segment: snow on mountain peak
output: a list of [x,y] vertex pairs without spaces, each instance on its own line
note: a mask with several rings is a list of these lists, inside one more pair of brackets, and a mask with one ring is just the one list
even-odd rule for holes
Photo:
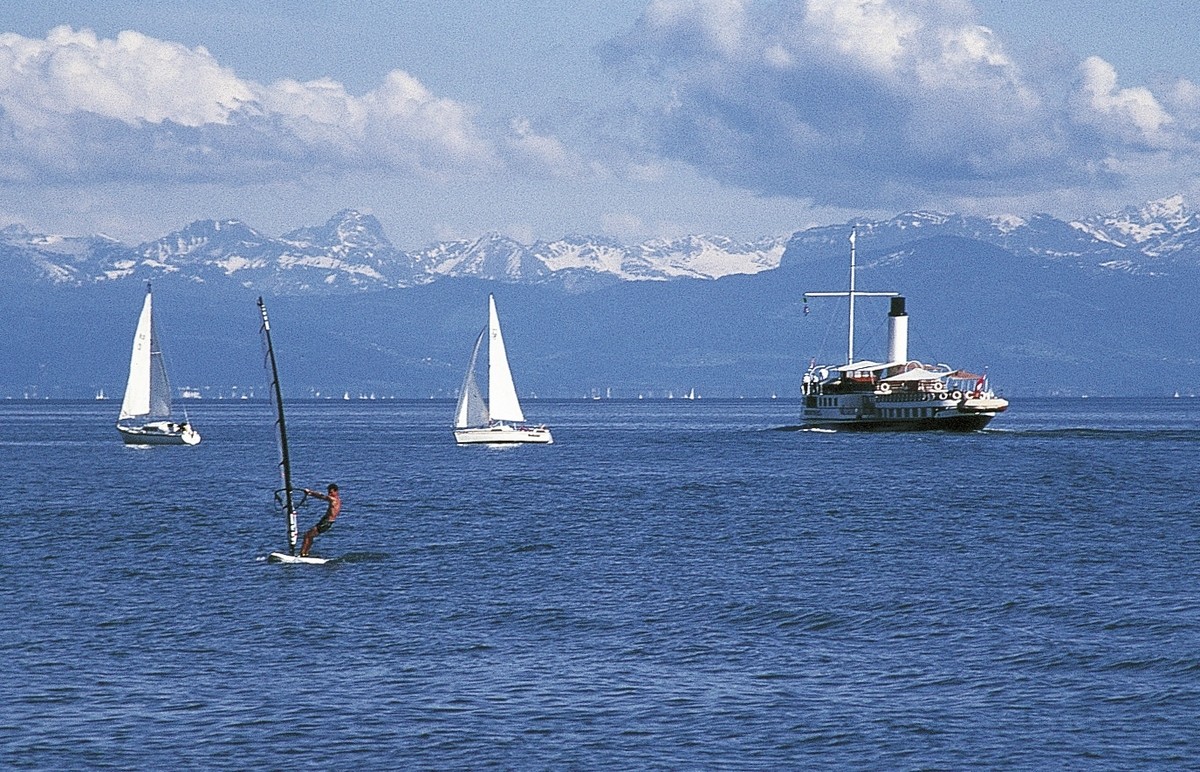
[[911,211],[900,214],[891,219],[890,223],[902,229],[907,227],[916,228],[945,225],[953,216],[931,211]]
[[1177,221],[1188,217],[1187,208],[1182,193],[1151,202],[1142,208],[1141,213],[1145,220],[1164,220]]
[[1028,221],[1024,218],[1011,214],[1006,214],[1002,215],[998,215],[987,218],[990,223],[1001,233],[1010,233],[1028,225]]
[[1127,207],[1115,213],[1093,217],[1073,225],[1099,239],[1121,246],[1134,245],[1144,255],[1158,257],[1164,254],[1178,251],[1180,239],[1200,232],[1200,221],[1188,210],[1183,195],[1175,195],[1147,203],[1139,207]]
[[382,225],[373,215],[364,214],[352,209],[346,209],[334,215],[321,226],[313,226],[301,228],[284,235],[282,239],[309,247],[326,248],[340,248],[345,251],[360,249],[390,249],[392,245],[385,235]]
[[[376,217],[346,208],[321,225],[301,228],[279,237],[267,237],[236,219],[196,221],[155,241],[129,247],[107,238],[58,236],[31,233],[21,225],[0,229],[0,254],[30,277],[62,284],[153,278],[170,273],[197,283],[234,278],[241,285],[285,292],[420,285],[445,277],[472,277],[494,281],[532,283],[556,280],[577,288],[615,281],[665,281],[678,278],[712,279],[770,271],[785,261],[804,260],[813,255],[842,254],[850,224],[813,227],[789,235],[740,241],[725,236],[703,235],[654,239],[630,246],[604,237],[571,236],[527,245],[499,233],[487,233],[476,239],[444,242],[411,252],[393,247]],[[1012,253],[1135,272],[1163,270],[1163,266],[1200,266],[1200,217],[1190,213],[1182,196],[1175,196],[1069,224],[1048,215],[973,217],[916,211],[877,221],[856,220],[860,251],[900,255],[910,241],[948,236],[987,244]]]

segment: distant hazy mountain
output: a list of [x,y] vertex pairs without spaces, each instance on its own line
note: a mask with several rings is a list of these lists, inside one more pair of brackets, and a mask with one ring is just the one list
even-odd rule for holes
[[[19,224],[0,230],[0,270],[6,279],[78,286],[125,279],[144,280],[172,276],[210,284],[228,283],[271,293],[301,293],[410,287],[446,278],[474,278],[513,283],[560,282],[575,290],[595,289],[615,281],[659,281],[684,278],[707,279],[753,274],[791,264],[826,260],[845,251],[848,224],[815,227],[784,237],[770,237],[744,242],[718,236],[692,236],[627,246],[605,238],[571,236],[527,245],[493,233],[474,240],[443,242],[410,252],[394,247],[375,217],[347,209],[320,226],[304,227],[278,237],[267,236],[239,220],[199,221],[150,243],[128,246],[103,236],[80,237],[31,233]],[[1013,255],[1026,255],[1082,267],[1155,274],[1200,267],[1200,217],[1187,209],[1180,195],[1138,207],[1067,223],[1047,215],[972,217],[925,212],[908,212],[885,221],[857,222],[860,250],[900,258],[906,245],[917,239],[952,236],[997,247]]]
[[227,282],[261,291],[293,293],[413,287],[440,279],[468,277],[518,283],[560,281],[575,287],[597,287],[612,281],[665,280],[679,278],[712,279],[734,274],[749,274],[778,267],[787,238],[768,238],[742,243],[727,238],[695,236],[628,246],[605,239],[576,237],[525,245],[493,233],[477,239],[440,243],[409,253],[392,245],[375,217],[346,209],[321,226],[301,228],[279,237],[268,237],[238,220],[199,221],[153,242],[128,247],[105,237],[78,238],[35,234],[15,225],[0,232],[0,259],[9,275],[67,285],[81,285],[132,278],[143,281],[169,275],[209,284]]
[[[345,210],[324,224],[269,238],[239,221],[202,221],[150,243],[130,247],[104,237],[44,236],[14,225],[0,231],[0,397],[33,393],[59,396],[120,395],[143,280],[155,280],[156,308],[175,385],[209,387],[205,394],[262,383],[255,294],[270,296],[287,385],[299,394],[359,391],[410,397],[454,396],[473,340],[485,321],[487,293],[497,294],[518,387],[522,394],[660,396],[695,389],[704,396],[796,396],[807,360],[841,361],[845,354],[845,301],[813,298],[806,314],[803,293],[846,288],[849,224],[819,227],[752,242],[701,236],[629,246],[605,239],[576,237],[527,245],[496,235],[404,252],[390,243],[375,217]],[[1069,223],[1045,215],[986,218],[919,212],[858,224],[859,289],[899,291],[909,298],[912,356],[969,368],[990,367],[995,385],[1009,395],[1200,393],[1200,327],[1194,309],[1200,296],[1200,221],[1178,197]],[[887,304],[866,299],[858,306],[858,352],[865,357],[882,355]]]
[[[1186,208],[1182,196],[1175,196],[1136,208],[1130,207],[1115,213],[1068,222],[1043,214],[1025,218],[1008,215],[983,218],[925,212],[904,213],[886,221],[856,222],[860,249],[878,255],[878,259],[897,259],[914,241],[938,237],[955,237],[996,247],[1014,256],[1031,257],[1078,267],[1151,274],[1200,269],[1200,217]],[[783,259],[784,263],[824,260],[847,249],[848,225],[815,227],[792,235]]]

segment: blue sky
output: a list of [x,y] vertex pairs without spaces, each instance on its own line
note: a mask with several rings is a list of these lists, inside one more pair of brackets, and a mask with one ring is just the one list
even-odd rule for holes
[[1200,185],[1200,59],[1194,43],[1200,4],[1176,0],[1131,3],[992,0],[600,0],[590,3],[500,0],[264,2],[75,1],[0,2],[0,224],[17,223],[56,234],[102,232],[129,241],[156,237],[196,219],[234,217],[272,234],[323,221],[346,206],[376,214],[399,247],[500,232],[525,241],[574,234],[606,235],[626,241],[702,232],[748,237],[918,208],[985,214],[1047,212],[1069,218],[1179,193],[1194,198]]

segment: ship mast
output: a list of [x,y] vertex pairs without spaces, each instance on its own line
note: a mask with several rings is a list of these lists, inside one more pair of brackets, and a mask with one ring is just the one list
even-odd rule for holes
[[854,362],[855,283],[856,275],[856,252],[855,248],[856,238],[856,229],[852,228],[849,238],[850,248],[850,267],[848,301],[849,314],[848,329],[848,343],[847,364]]
[[855,301],[855,297],[890,297],[899,296],[898,292],[864,292],[856,290],[856,228],[852,228],[849,238],[850,248],[850,261],[849,292],[806,292],[804,296],[806,300],[810,297],[847,297],[849,318],[848,327],[847,364],[851,364],[855,361],[854,355]]

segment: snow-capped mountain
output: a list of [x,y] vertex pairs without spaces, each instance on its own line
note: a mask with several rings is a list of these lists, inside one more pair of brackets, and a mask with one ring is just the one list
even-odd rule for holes
[[0,275],[19,280],[34,281],[46,281],[56,284],[80,284],[92,280],[95,265],[118,260],[127,250],[120,242],[101,235],[86,237],[77,237],[37,234],[20,225],[12,225],[0,230]]
[[57,284],[78,285],[132,278],[144,280],[170,275],[203,283],[229,281],[258,290],[289,292],[417,286],[447,277],[472,277],[503,282],[534,283],[558,279],[578,282],[581,277],[619,281],[658,281],[679,278],[715,279],[726,275],[755,273],[779,266],[786,240],[785,236],[742,243],[727,238],[694,236],[627,246],[602,238],[572,237],[526,245],[498,234],[487,234],[477,239],[445,242],[407,253],[393,246],[375,217],[346,209],[321,226],[300,228],[274,239],[237,220],[201,220],[155,241],[129,248],[105,237],[73,238],[34,234],[17,225],[0,231],[0,255],[27,277]]
[[[922,211],[902,213],[888,220],[855,222],[860,253],[869,260],[886,261],[901,259],[915,241],[943,237],[953,237],[996,247],[1016,257],[1028,257],[1081,268],[1152,274],[1200,268],[1200,216],[1188,210],[1182,196],[1174,196],[1140,206],[1075,221],[1060,220],[1049,215],[976,217]],[[845,253],[848,225],[816,227],[793,234],[782,262],[788,266],[829,259],[832,253]]]
[[499,234],[491,233],[473,241],[464,240],[439,244],[416,253],[414,265],[423,271],[426,276],[416,275],[412,284],[436,277],[469,276],[490,280],[511,282],[538,281],[550,273],[550,269],[537,260],[530,248]]
[[[626,245],[604,238],[573,236],[526,245],[496,233],[475,239],[443,242],[410,252],[394,247],[376,217],[346,209],[325,222],[272,238],[237,220],[201,220],[155,241],[131,247],[104,236],[76,237],[35,234],[16,224],[0,231],[0,272],[18,281],[78,286],[130,279],[147,280],[170,276],[206,284],[226,284],[284,294],[413,287],[456,276],[527,285],[555,281],[575,291],[620,282],[714,279],[826,262],[845,253],[849,224],[814,227],[787,236],[740,241],[718,236],[696,236]],[[970,251],[973,242],[1013,255],[1094,270],[1155,274],[1200,268],[1200,216],[1188,209],[1181,195],[1070,223],[1047,215],[975,217],[929,212],[906,212],[887,220],[856,222],[860,255],[867,261],[890,263],[904,260],[916,242],[945,236],[963,240],[959,247]]]
[[[182,383],[244,384],[262,376],[256,313],[247,290],[272,297],[272,317],[304,354],[288,358],[293,383],[322,392],[362,387],[407,396],[454,394],[490,292],[503,297],[507,336],[522,359],[522,384],[542,394],[572,395],[611,385],[626,395],[695,387],[708,394],[796,394],[803,365],[811,356],[840,356],[835,329],[845,318],[836,302],[815,302],[805,314],[804,292],[844,289],[850,224],[809,228],[784,238],[744,242],[710,236],[626,245],[607,239],[574,236],[527,245],[495,234],[408,251],[396,249],[374,217],[346,210],[322,224],[271,237],[237,220],[203,221],[134,248],[105,237],[48,237],[15,225],[0,231],[0,344],[7,362],[0,374],[0,398],[59,384],[61,397],[120,392],[142,280],[158,280],[165,329]],[[911,314],[914,354],[990,368],[1003,388],[1026,393],[1200,394],[1200,362],[1195,353],[1194,297],[1200,296],[1200,246],[1196,218],[1179,198],[1071,222],[1044,215],[976,217],[918,211],[856,224],[861,289],[903,291]],[[862,352],[877,350],[887,304],[866,301],[858,308]],[[330,303],[322,293],[355,293]]]
[[1133,249],[1147,258],[1167,262],[1177,259],[1194,261],[1197,246],[1200,242],[1200,215],[1189,211],[1181,194],[1149,203],[1141,207],[1128,207],[1115,214],[1090,218],[1073,225],[1096,239],[1110,244],[1119,249]]

